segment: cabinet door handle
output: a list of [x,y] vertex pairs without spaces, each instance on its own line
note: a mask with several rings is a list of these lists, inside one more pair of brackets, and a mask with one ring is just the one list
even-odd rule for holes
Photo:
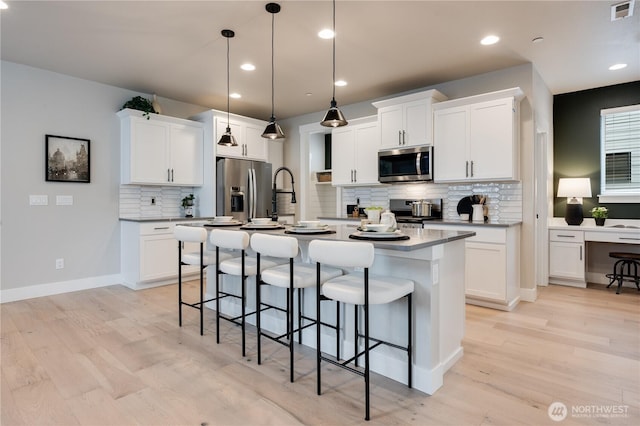
[[402,132],[400,129],[398,132],[398,145],[402,145]]
[[575,238],[575,235],[558,234],[557,237],[568,238]]
[[402,132],[402,145],[405,145],[406,143],[406,137],[405,139],[406,133],[404,129]]
[[473,167],[474,165],[474,161],[472,161],[474,160],[470,161],[470,174],[472,178],[474,175]]
[[167,181],[170,182],[170,169],[167,169]]
[[465,177],[469,178],[469,161],[466,161],[465,164]]
[[583,247],[581,246],[579,247],[580,251],[580,259],[582,262],[583,258]]
[[174,169],[171,169],[171,182],[175,181],[174,180]]
[[353,174],[354,178],[353,181],[356,182],[357,182],[357,170],[354,169]]

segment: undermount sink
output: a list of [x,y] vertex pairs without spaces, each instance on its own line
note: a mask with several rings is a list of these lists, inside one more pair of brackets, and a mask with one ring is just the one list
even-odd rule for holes
[[616,225],[612,225],[607,227],[616,228],[622,228],[637,229],[640,227],[632,225],[627,225],[620,224]]

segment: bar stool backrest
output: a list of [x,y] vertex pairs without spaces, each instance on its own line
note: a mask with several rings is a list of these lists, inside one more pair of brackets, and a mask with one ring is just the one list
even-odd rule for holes
[[231,230],[223,230],[215,229],[211,231],[209,239],[211,243],[215,246],[223,248],[240,250],[244,250],[248,247],[250,240],[249,234],[243,231]]
[[197,242],[202,243],[206,241],[207,237],[207,232],[205,228],[190,226],[178,225],[174,227],[174,239],[185,242]]
[[253,250],[264,256],[267,256],[283,258],[295,258],[298,253],[298,242],[296,238],[285,236],[278,236],[256,233],[251,236],[251,246]]
[[368,268],[373,264],[374,258],[374,248],[373,244],[365,242],[352,242],[336,241],[314,240],[309,245],[309,255],[312,261],[341,267],[359,267]]

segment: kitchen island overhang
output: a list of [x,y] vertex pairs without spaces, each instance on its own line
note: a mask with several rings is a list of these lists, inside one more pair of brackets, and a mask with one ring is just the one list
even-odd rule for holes
[[[445,372],[463,356],[462,340],[464,333],[465,309],[464,267],[465,263],[465,238],[475,236],[474,232],[451,231],[422,229],[402,230],[411,238],[401,241],[371,241],[375,248],[375,262],[369,272],[407,278],[416,282],[413,298],[413,387],[428,394],[432,394],[443,385]],[[406,334],[406,304],[400,301],[387,305],[371,305],[371,336],[403,344]],[[392,348],[379,347],[370,354],[371,370],[402,383],[407,383],[406,355]],[[286,234],[298,238],[302,261],[308,261],[307,252],[309,242],[315,239],[324,239],[352,241],[348,236],[357,230],[355,225],[338,225],[330,228],[336,233],[318,235],[306,234]],[[341,333],[342,360],[350,358],[354,352],[353,308],[341,306],[344,329]],[[263,314],[262,327],[275,333],[281,333],[286,328],[283,316]],[[323,350],[330,354],[335,353],[335,333],[324,328],[321,336]],[[231,315],[238,315],[241,307],[234,302],[225,300],[221,305],[221,312]],[[315,310],[315,298],[308,292],[303,299],[303,310],[312,317]],[[255,279],[249,278],[247,282],[247,303],[249,307],[255,306]],[[302,344],[315,349],[315,327],[309,327],[303,335]],[[240,288],[238,278],[224,276],[224,286],[230,291]],[[323,318],[335,318],[335,306],[327,304],[322,309]],[[215,282],[215,270],[209,267],[206,280],[210,283]],[[285,229],[247,232],[264,232],[274,235],[284,235]],[[282,294],[273,295],[273,301],[282,300]],[[269,288],[269,292],[285,291],[279,288]],[[254,317],[249,317],[246,322],[253,323]],[[215,303],[209,303],[208,308],[215,308]]]

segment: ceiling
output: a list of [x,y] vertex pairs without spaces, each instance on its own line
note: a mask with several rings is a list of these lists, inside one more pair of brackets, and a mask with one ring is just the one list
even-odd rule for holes
[[[529,62],[533,64],[553,94],[557,94],[638,80],[640,76],[640,9],[631,17],[611,22],[609,8],[623,0],[598,1],[336,1],[336,78],[347,80],[348,86],[335,88],[339,106],[377,98]],[[219,32],[227,27],[237,34],[230,41],[230,91],[242,93],[242,99],[232,99],[230,109],[234,113],[268,120],[271,110],[271,15],[265,9],[266,1],[6,1],[10,8],[0,12],[1,59],[215,109],[226,110],[226,40]],[[282,10],[275,17],[275,110],[278,120],[328,108],[332,89],[332,41],[318,38],[317,31],[331,26],[332,12],[331,1],[281,1]],[[502,37],[498,45],[481,46],[479,40],[490,33]],[[239,69],[243,62],[252,62],[258,68],[251,73]],[[609,71],[608,66],[621,62],[629,64],[624,70]],[[544,42],[532,43],[534,37],[544,37]]]

